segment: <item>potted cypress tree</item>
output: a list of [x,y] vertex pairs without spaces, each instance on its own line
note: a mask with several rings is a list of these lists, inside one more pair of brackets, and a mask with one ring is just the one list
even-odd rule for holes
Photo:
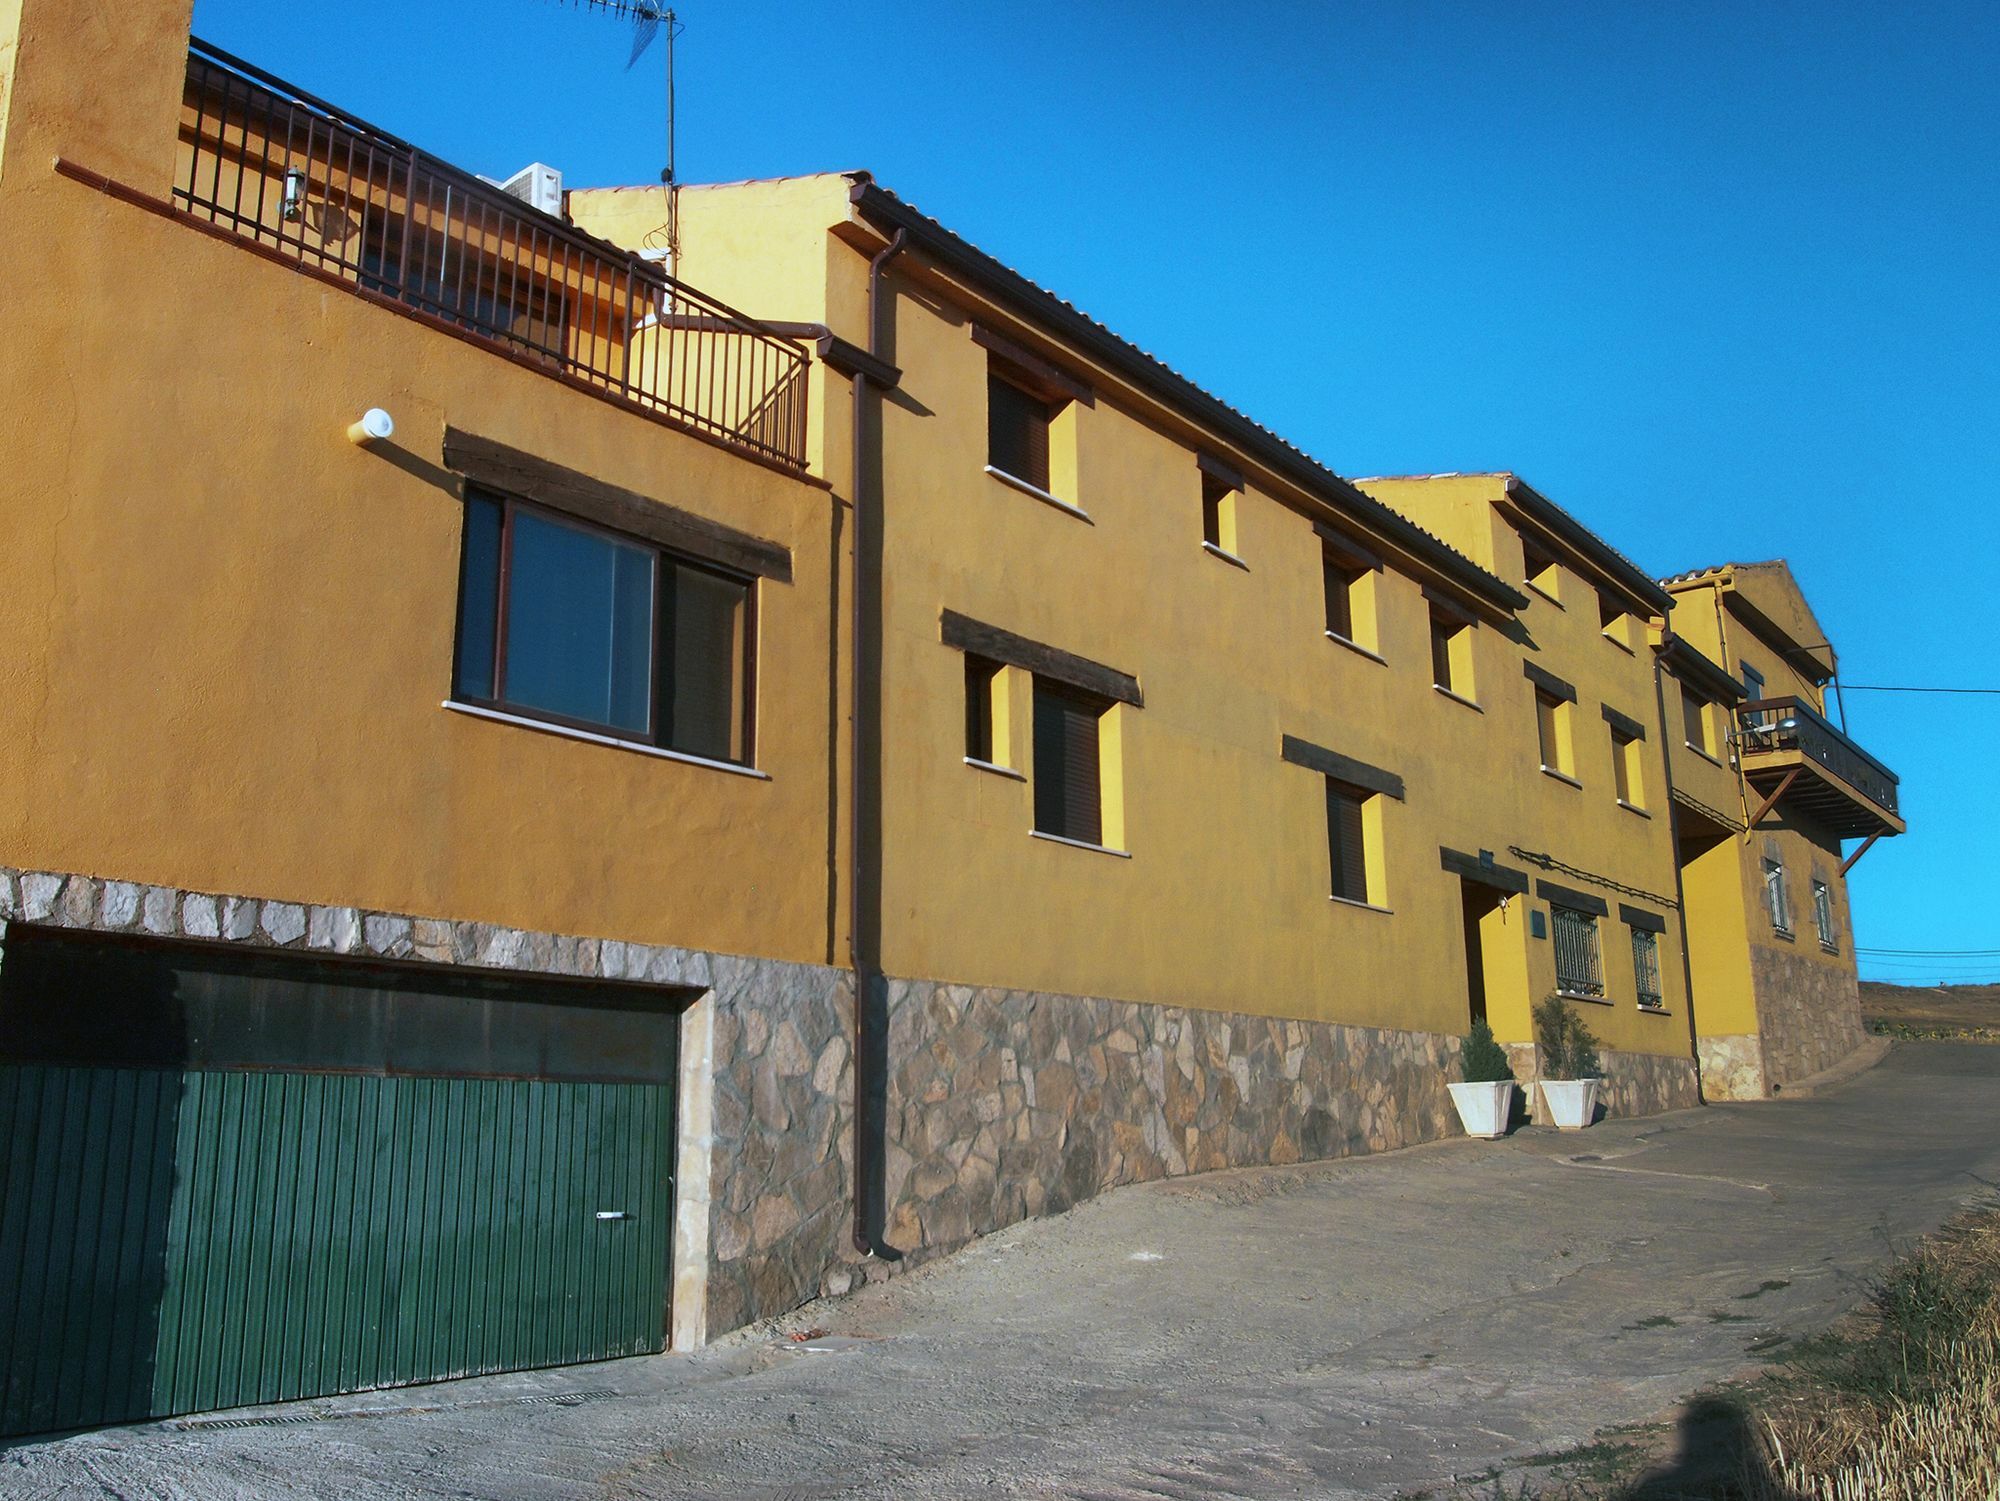
[[1553,992],[1536,1005],[1533,1012],[1534,1029],[1540,1056],[1541,1091],[1552,1121],[1562,1130],[1580,1130],[1592,1124],[1600,1081],[1601,1064],[1594,1035],[1570,1003]]
[[1485,1021],[1476,1022],[1462,1043],[1461,1062],[1464,1081],[1447,1084],[1466,1135],[1490,1140],[1505,1137],[1510,1122],[1515,1081],[1506,1052],[1495,1040],[1489,1025]]

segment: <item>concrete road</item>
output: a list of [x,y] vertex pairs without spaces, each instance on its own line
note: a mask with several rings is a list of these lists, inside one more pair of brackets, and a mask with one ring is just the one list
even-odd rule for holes
[[[1349,1163],[1231,1173],[1120,1190],[1056,1220],[1014,1227],[945,1262],[686,1357],[664,1357],[265,1409],[269,1427],[128,1427],[0,1451],[0,1496],[19,1497],[925,1498],[968,1497],[1164,1498],[1389,1496],[1579,1442],[1601,1427],[1653,1417],[1691,1390],[1741,1370],[1775,1337],[1820,1328],[1854,1300],[1891,1251],[2000,1183],[2000,1047],[1903,1045],[1876,1069],[1817,1098],[1693,1111],[1566,1136],[1535,1130],[1498,1144],[1460,1141]],[[783,1336],[815,1325],[832,1334],[801,1344]]]

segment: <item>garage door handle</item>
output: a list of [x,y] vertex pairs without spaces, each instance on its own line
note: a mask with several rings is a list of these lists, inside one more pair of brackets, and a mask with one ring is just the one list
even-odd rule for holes
[[599,1221],[617,1221],[628,1220],[632,1218],[629,1212],[618,1210],[612,1211],[596,1211],[595,1218]]

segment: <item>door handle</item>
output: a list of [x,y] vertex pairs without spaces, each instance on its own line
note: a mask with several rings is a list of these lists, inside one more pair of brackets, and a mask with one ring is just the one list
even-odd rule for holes
[[596,1212],[595,1219],[599,1221],[619,1221],[628,1220],[633,1217],[629,1212],[620,1210],[601,1210]]

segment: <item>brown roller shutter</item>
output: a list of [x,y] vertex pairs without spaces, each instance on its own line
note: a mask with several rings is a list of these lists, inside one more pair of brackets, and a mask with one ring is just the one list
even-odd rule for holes
[[1034,691],[1034,786],[1036,831],[1095,845],[1102,844],[1099,745],[1099,721],[1107,705],[1098,700],[1038,679]]
[[1049,437],[1050,403],[989,372],[989,465],[1046,492],[1049,484]]
[[1327,807],[1332,876],[1332,895],[1355,902],[1366,902],[1368,898],[1363,828],[1363,803],[1365,795],[1329,779],[1327,783]]

